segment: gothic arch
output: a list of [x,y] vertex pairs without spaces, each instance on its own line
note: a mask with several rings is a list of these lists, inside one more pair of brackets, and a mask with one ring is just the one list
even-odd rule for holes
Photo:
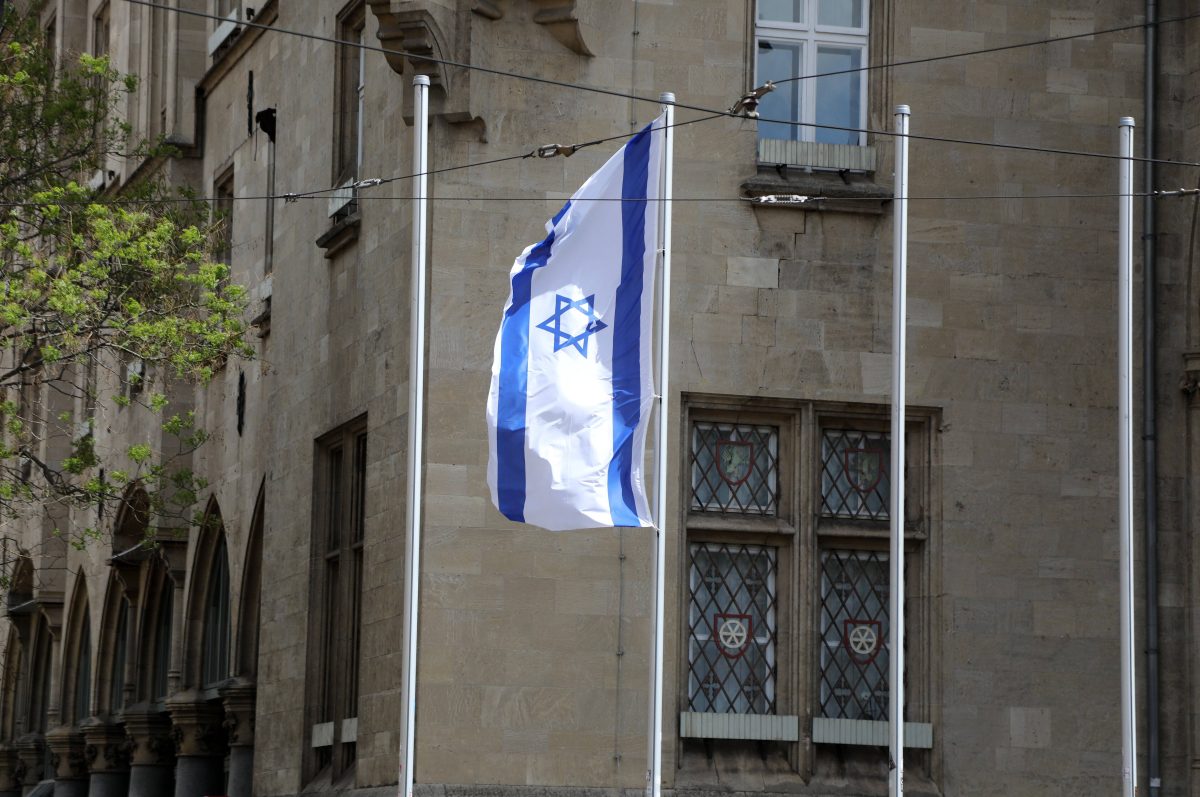
[[95,679],[97,712],[115,719],[127,704],[126,690],[130,628],[132,607],[123,582],[114,572],[108,580],[101,624],[97,673]]
[[165,561],[160,557],[151,557],[146,567],[142,592],[144,599],[141,613],[138,652],[138,675],[135,695],[138,700],[153,704],[162,704],[170,691],[169,675],[171,660],[171,646],[174,633],[174,605],[175,585]]
[[209,499],[198,533],[188,594],[183,683],[189,687],[211,688],[228,679],[231,672],[230,659],[230,571],[225,529],[216,497]]
[[256,675],[259,643],[261,588],[262,552],[265,504],[265,477],[260,484],[250,526],[242,575],[242,585],[240,595],[235,675],[251,679]]
[[21,638],[15,626],[10,624],[3,660],[3,681],[0,687],[0,740],[9,743],[13,742],[18,734],[18,699],[21,689],[21,682],[24,675],[23,658],[24,653]]
[[63,649],[63,658],[61,686],[61,720],[64,725],[77,725],[92,715],[93,648],[87,584],[87,578],[82,572],[76,576],[67,623],[66,642]]

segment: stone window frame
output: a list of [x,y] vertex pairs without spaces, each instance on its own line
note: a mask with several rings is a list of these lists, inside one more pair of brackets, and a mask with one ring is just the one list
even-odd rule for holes
[[[364,148],[364,114],[366,51],[361,47],[337,44],[335,68],[332,178],[335,185],[360,179]],[[336,21],[337,40],[364,44],[366,26],[366,0],[352,0],[339,11]]]
[[61,704],[61,720],[63,725],[78,726],[92,715],[93,698],[96,694],[92,684],[94,670],[92,664],[94,649],[86,577],[82,573],[77,577],[72,594],[72,603],[68,618],[66,640],[64,648]]
[[232,671],[231,655],[232,645],[230,570],[228,536],[219,505],[215,498],[210,498],[197,535],[188,595],[187,620],[188,653],[185,657],[184,683],[202,690],[206,699],[216,698],[218,689],[230,679]]
[[212,221],[221,225],[213,254],[214,261],[232,267],[234,242],[235,178],[234,166],[230,164],[214,176],[213,185]]
[[162,562],[152,559],[145,580],[147,587],[141,613],[139,656],[138,698],[161,711],[167,710],[165,704],[171,693],[172,648],[176,632],[175,625],[175,585],[167,566]]
[[362,617],[362,586],[364,569],[368,425],[365,413],[315,440],[308,654],[304,782],[327,778],[332,785],[350,783],[356,772]]
[[[706,541],[778,546],[778,587],[776,715],[800,717],[798,740],[766,740],[784,745],[790,766],[806,780],[819,774],[821,759],[837,756],[841,745],[812,741],[812,719],[819,712],[820,554],[829,546],[888,550],[889,522],[821,517],[820,447],[823,429],[833,426],[888,430],[888,406],[856,402],[765,399],[685,393],[681,430],[681,488],[691,496],[691,427],[696,420],[779,426],[779,513],[777,517],[716,515],[690,509],[690,500],[681,501],[682,529],[679,539],[680,654],[677,658],[679,712],[688,708],[688,670],[689,543]],[[906,688],[906,720],[938,724],[931,684],[936,683],[935,624],[929,598],[933,591],[940,513],[936,513],[935,444],[938,410],[909,406],[906,421]],[[907,749],[911,768],[932,779],[936,762],[932,750]],[[680,754],[692,739],[681,734],[677,739]],[[706,738],[704,745],[723,744],[720,739]]]
[[114,574],[109,581],[104,615],[101,628],[101,656],[98,669],[100,676],[97,681],[96,705],[110,717],[117,717],[129,704],[127,692],[131,625],[135,610],[121,580]]

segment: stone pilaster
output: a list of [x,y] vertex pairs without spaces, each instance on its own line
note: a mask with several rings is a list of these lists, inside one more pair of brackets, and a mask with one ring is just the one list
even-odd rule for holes
[[84,752],[90,775],[88,797],[124,797],[129,793],[130,761],[133,744],[127,736],[123,725],[94,718],[85,722],[81,728],[85,741]]
[[199,692],[189,690],[172,697],[167,704],[173,725],[173,735],[178,749],[174,797],[201,797],[225,793],[224,759],[227,749],[224,726],[224,712],[220,702],[207,700]]
[[224,724],[230,749],[229,776],[227,790],[228,797],[251,797],[253,771],[256,687],[252,681],[240,678],[220,690],[225,710]]
[[19,760],[16,748],[10,744],[0,745],[0,797],[21,797],[21,784],[15,773]]
[[54,789],[55,797],[87,797],[89,783],[85,754],[85,739],[78,729],[70,726],[60,726],[49,731],[45,737],[54,773],[55,785]]
[[145,704],[140,704],[127,709],[122,716],[126,733],[131,744],[131,754],[128,797],[163,797],[174,792],[175,745],[171,733],[171,721],[167,714]]

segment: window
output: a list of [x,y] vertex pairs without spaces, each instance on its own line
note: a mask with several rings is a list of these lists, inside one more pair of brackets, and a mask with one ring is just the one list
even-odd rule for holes
[[128,618],[130,606],[128,599],[122,595],[116,615],[116,622],[113,641],[113,649],[111,669],[109,675],[108,714],[115,716],[125,708],[125,674],[127,659],[128,625]]
[[233,244],[233,217],[235,189],[233,168],[230,168],[219,176],[214,182],[213,222],[220,225],[213,254],[215,262],[231,265]]
[[359,45],[364,44],[365,19],[364,3],[358,0],[343,10],[338,19],[338,37],[340,41],[354,43],[338,45],[336,117],[334,180],[337,185],[352,183],[361,177],[360,170],[363,157],[363,115],[365,92],[365,49]]
[[[759,104],[759,161],[791,163],[803,153],[817,154],[820,150],[792,142],[859,147],[865,144],[867,93],[867,67],[869,15],[868,0],[757,0],[755,24],[755,86],[769,81],[778,82],[774,91],[764,96]],[[814,123],[828,128],[788,124],[772,119]],[[821,78],[781,81],[799,76],[827,74]],[[802,164],[820,166],[825,163]]]
[[168,52],[170,48],[169,27],[169,11],[156,7],[151,10],[150,21],[151,32],[150,37],[149,131],[152,136],[166,136],[171,132],[168,121],[168,109],[167,105],[170,76],[168,72]]
[[320,439],[317,444],[317,471],[315,481],[316,509],[313,540],[314,634],[310,636],[317,648],[310,655],[309,683],[310,745],[312,752],[309,770],[312,777],[328,769],[335,781],[351,768],[356,758],[363,561],[367,460],[367,423],[364,417]]
[[205,622],[203,636],[203,684],[207,689],[217,686],[229,677],[230,619],[229,594],[229,570],[225,537],[222,533],[218,546],[209,580],[205,612]]
[[[690,404],[686,411],[690,500],[687,505],[685,570],[686,682],[680,721],[686,761],[689,738],[709,739],[697,756],[705,757],[719,738],[808,745],[807,753],[788,757],[810,777],[837,771],[842,753],[860,746],[885,747],[888,700],[890,432],[885,407],[800,402],[780,403],[716,399]],[[912,596],[925,595],[926,559],[930,533],[930,414],[913,413],[906,432],[906,610],[907,624],[906,730],[911,748],[929,747],[933,742],[925,662],[921,658],[930,625],[928,607],[918,607]],[[800,729],[801,717],[812,717],[812,728]]]
[[85,610],[82,625],[76,664],[75,685],[73,706],[74,712],[74,722],[78,724],[89,716],[91,699],[91,658],[92,652],[90,624],[87,619]]
[[692,508],[700,511],[733,512],[773,515],[776,511],[778,451],[778,431],[775,427],[740,424],[696,422],[693,427]]
[[103,57],[109,55],[110,43],[110,4],[106,1],[93,18],[92,54],[97,57]]
[[771,546],[743,545],[698,542],[689,545],[689,576],[691,599],[689,611],[689,710],[695,712],[750,714],[774,714],[776,709],[776,569],[777,549]]
[[173,611],[173,588],[169,580],[165,579],[160,594],[155,618],[152,667],[150,671],[151,681],[150,697],[154,703],[163,703],[168,695]]

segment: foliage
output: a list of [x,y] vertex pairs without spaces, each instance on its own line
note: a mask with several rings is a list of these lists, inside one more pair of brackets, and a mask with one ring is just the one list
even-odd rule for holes
[[[186,407],[194,384],[208,382],[230,357],[251,355],[245,336],[245,291],[229,279],[228,266],[211,261],[221,220],[209,221],[206,208],[147,176],[107,193],[88,187],[92,174],[125,163],[142,164],[137,174],[150,173],[172,153],[162,141],[135,142],[121,115],[138,82],[113,70],[105,58],[51,52],[32,12],[7,9],[0,35],[0,500],[0,518],[16,519],[40,511],[65,527],[72,508],[76,519],[72,531],[60,530],[79,546],[101,529],[79,527],[78,517],[102,516],[135,485],[145,492],[149,527],[179,527],[190,514],[203,483],[186,466],[206,435]],[[116,447],[106,428],[124,413],[123,427],[146,435]]]

